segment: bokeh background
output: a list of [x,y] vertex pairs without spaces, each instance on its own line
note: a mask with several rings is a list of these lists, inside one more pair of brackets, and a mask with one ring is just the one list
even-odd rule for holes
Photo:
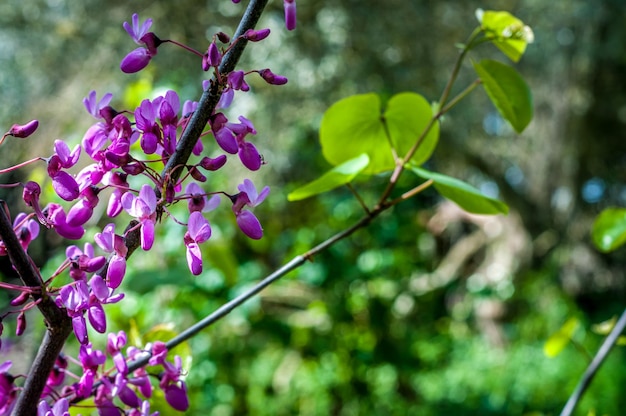
[[[498,115],[482,91],[477,91],[445,117],[439,147],[427,167],[469,182],[490,196],[498,196],[512,208],[509,216],[471,217],[431,192],[403,204],[274,285],[180,349],[189,365],[188,383],[192,406],[188,414],[253,415],[551,415],[559,412],[603,338],[592,328],[622,312],[625,303],[624,250],[602,255],[590,245],[589,231],[594,218],[604,207],[626,205],[626,81],[626,3],[620,0],[521,1],[388,0],[298,1],[298,29],[289,33],[283,27],[282,2],[273,0],[259,25],[273,29],[269,39],[246,49],[241,69],[269,68],[290,78],[287,86],[273,87],[251,77],[251,93],[240,95],[229,114],[250,117],[259,132],[255,141],[268,164],[251,178],[272,188],[269,199],[255,211],[265,227],[265,239],[253,243],[239,233],[225,204],[211,219],[215,235],[203,250],[209,266],[196,279],[188,274],[182,237],[185,230],[171,221],[160,227],[161,241],[150,253],[135,253],[124,287],[128,300],[108,308],[109,330],[126,330],[136,342],[171,336],[212,311],[293,257],[357,221],[362,209],[346,189],[296,203],[286,202],[287,193],[329,168],[322,156],[317,138],[322,113],[337,100],[356,93],[375,92],[385,96],[412,90],[434,101],[439,97],[458,52],[454,44],[465,40],[476,25],[475,8],[510,11],[534,29],[535,41],[517,67],[534,92],[535,118],[526,131],[518,136]],[[175,89],[183,99],[198,100],[203,76],[197,58],[166,44],[146,70],[130,76],[118,70],[121,58],[135,46],[120,25],[134,13],[154,19],[153,29],[160,37],[175,39],[203,51],[215,32],[233,33],[245,5],[224,0],[134,1],[4,0],[0,6],[0,128],[38,118],[41,129],[29,140],[6,143],[0,151],[1,168],[29,156],[50,155],[54,138],[77,144],[92,121],[80,102],[91,90],[113,93],[115,108],[134,108],[142,98]],[[626,404],[624,350],[615,348],[581,403],[577,414],[619,415]],[[15,365],[24,370],[41,334],[36,315],[29,315],[29,332],[20,340],[10,340],[11,322],[7,322],[0,357],[20,356]],[[37,262],[49,274],[64,257],[64,244],[46,232],[32,249]],[[571,340],[555,358],[544,354],[545,342],[569,320],[576,320]],[[208,187],[231,190],[247,175],[243,170],[211,176]],[[373,202],[384,185],[385,177],[355,184],[367,202]],[[41,167],[0,177],[3,183],[45,176]],[[488,45],[471,54],[471,59],[502,58],[496,49]],[[474,78],[469,61],[462,69],[457,91]],[[0,196],[19,210],[19,193],[0,189]],[[90,224],[89,237],[110,221],[102,216]],[[13,279],[9,265],[3,263],[3,280]],[[400,182],[400,191],[415,185],[409,177]],[[3,294],[0,306],[5,311],[8,299]],[[160,414],[175,414],[164,405]]]

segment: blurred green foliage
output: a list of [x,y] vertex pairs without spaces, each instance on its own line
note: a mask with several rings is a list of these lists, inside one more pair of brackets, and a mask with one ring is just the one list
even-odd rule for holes
[[[555,359],[544,356],[544,342],[573,316],[582,324],[572,335],[577,344],[593,354],[602,340],[586,328],[613,315],[624,306],[624,251],[599,256],[588,244],[591,221],[605,205],[624,202],[623,139],[625,86],[618,81],[623,73],[624,3],[610,0],[545,3],[540,1],[364,1],[329,2],[298,0],[298,30],[287,33],[282,27],[282,2],[272,1],[261,25],[272,27],[272,36],[247,50],[241,68],[269,68],[291,79],[285,87],[272,87],[251,79],[253,93],[240,97],[232,115],[246,114],[260,131],[256,143],[269,163],[254,180],[273,187],[269,199],[255,211],[264,225],[266,238],[251,243],[238,232],[227,208],[211,218],[215,236],[204,248],[205,272],[194,279],[187,271],[181,228],[169,220],[159,230],[159,244],[149,253],[135,253],[124,286],[128,299],[107,308],[110,331],[122,330],[145,340],[153,328],[181,329],[197,321],[288,260],[357,220],[361,209],[348,190],[340,189],[323,196],[288,204],[285,195],[329,168],[316,141],[322,113],[334,102],[351,94],[376,92],[388,97],[402,91],[416,91],[431,100],[437,99],[456,57],[455,43],[464,41],[475,25],[474,9],[507,9],[533,27],[537,39],[517,68],[534,91],[536,116],[525,135],[517,137],[479,92],[453,111],[442,124],[440,147],[427,167],[463,179],[505,201],[513,210],[508,218],[520,226],[509,236],[522,239],[525,251],[502,250],[493,258],[488,229],[470,217],[443,217],[443,227],[434,222],[443,209],[434,190],[395,208],[370,226],[328,250],[189,342],[191,361],[188,378],[193,414],[316,415],[407,414],[432,415],[549,415],[558,413],[587,364],[587,356],[569,343]],[[198,62],[173,48],[163,48],[145,73],[129,76],[118,73],[119,60],[134,46],[120,26],[134,12],[155,19],[154,31],[201,49],[218,29],[232,33],[243,7],[227,1],[107,2],[105,14],[100,1],[10,0],[0,4],[1,88],[5,105],[0,110],[2,127],[36,117],[42,121],[36,147],[23,142],[10,153],[2,151],[2,164],[41,151],[44,143],[60,136],[77,142],[91,121],[79,101],[92,89],[115,93],[114,106],[135,105],[137,93],[175,87],[183,99],[198,99],[201,74]],[[624,350],[614,350],[580,404],[578,414],[619,414],[624,405]],[[423,282],[474,235],[484,239],[443,284],[424,289]],[[60,241],[45,233],[37,262],[49,276],[63,258]],[[374,177],[368,184],[355,184],[367,202],[374,201],[385,179]],[[31,314],[25,348],[34,351],[40,326]],[[235,186],[243,176],[210,179],[216,189]],[[481,268],[485,260],[497,269],[510,251],[517,262],[501,271]],[[3,337],[2,357],[22,350]],[[474,80],[469,66],[461,72],[461,86]],[[479,59],[498,57],[497,49],[480,50]],[[109,221],[104,217],[86,233],[90,236]],[[175,414],[167,406],[157,407],[162,415]],[[398,192],[410,189],[410,183],[401,180]],[[19,196],[3,193],[2,198],[18,201]],[[4,335],[14,330],[7,321]],[[494,227],[507,227],[504,219]]]

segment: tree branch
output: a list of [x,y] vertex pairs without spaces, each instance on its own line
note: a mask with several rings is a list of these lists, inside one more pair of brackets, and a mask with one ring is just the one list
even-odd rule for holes
[[43,316],[47,327],[44,339],[32,364],[23,389],[17,400],[14,410],[13,415],[23,415],[27,416],[36,414],[39,401],[47,379],[64,344],[72,329],[71,320],[63,310],[57,307],[53,299],[47,295],[46,290],[38,270],[35,267],[31,259],[22,247],[14,231],[6,211],[6,202],[0,199],[0,238],[4,243],[10,260],[25,286],[42,288],[40,293],[32,293],[31,296],[38,301],[37,305]]
[[596,354],[596,355],[585,371],[576,388],[568,400],[560,416],[571,416],[576,406],[598,370],[615,344],[620,335],[626,327],[626,309],[622,314],[610,333],[605,340]]

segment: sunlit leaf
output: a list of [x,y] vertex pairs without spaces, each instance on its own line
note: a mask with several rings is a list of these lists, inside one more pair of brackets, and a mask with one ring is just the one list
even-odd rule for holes
[[569,318],[560,329],[550,336],[544,345],[544,354],[548,357],[552,358],[560,354],[570,341],[574,333],[578,328],[580,323],[577,318]]
[[597,216],[592,227],[592,241],[599,250],[606,252],[614,250],[626,242],[626,209],[620,208],[607,208]]
[[479,63],[474,63],[474,67],[490,99],[501,115],[505,119],[512,125],[516,132],[521,133],[530,122],[533,116],[533,111],[532,96],[530,90],[524,80],[514,68],[500,62],[491,60],[484,60]]
[[[333,165],[339,165],[362,154],[366,154],[371,161],[362,173],[373,174],[392,170],[395,166],[391,148],[392,144],[400,157],[409,150],[422,134],[432,118],[431,105],[421,96],[414,93],[402,93],[391,97],[384,112],[379,97],[375,94],[354,95],[341,100],[331,106],[324,115],[320,129],[320,140],[324,157]],[[429,158],[438,142],[439,126],[434,122],[432,128],[422,141],[412,160],[419,165]]]
[[393,169],[394,165],[390,144],[386,136],[384,126],[382,122],[382,114],[380,98],[375,94],[356,95],[345,98],[332,105],[324,114],[320,128],[320,140],[323,154],[327,161],[333,165],[339,165],[364,153],[368,155],[370,159],[369,167],[363,172],[371,174],[377,173]]
[[615,325],[617,321],[617,316],[613,316],[611,319],[595,324],[591,325],[591,329],[594,333],[602,335],[608,335],[611,331]]
[[[431,104],[422,96],[418,94],[409,92],[405,92],[393,96],[387,104],[384,116],[388,126],[393,145],[397,152],[399,157],[403,157],[411,148],[426,128],[431,121],[433,113]],[[439,134],[439,124],[434,122],[428,133],[419,145],[418,149],[411,159],[411,162],[416,165],[421,165],[429,159],[433,152],[438,142]]]
[[291,192],[286,198],[290,201],[295,201],[300,200],[322,193],[329,191],[350,182],[361,172],[366,168],[369,162],[369,157],[365,154],[363,154],[342,164],[325,173],[319,178]]
[[508,213],[508,206],[499,200],[485,196],[479,190],[464,182],[454,178],[442,174],[431,172],[411,165],[411,170],[420,177],[426,179],[432,179],[434,182],[434,186],[441,195],[454,202],[467,212],[478,214],[504,214]]
[[510,59],[517,63],[525,51],[527,44],[533,42],[534,36],[531,29],[527,26],[519,19],[507,12],[503,11],[482,11],[481,16],[481,26],[488,38],[491,38],[493,43],[497,47]]

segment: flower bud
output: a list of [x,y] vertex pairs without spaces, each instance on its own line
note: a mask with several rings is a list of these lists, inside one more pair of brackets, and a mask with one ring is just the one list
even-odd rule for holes
[[287,83],[288,79],[285,77],[280,75],[274,74],[271,70],[267,69],[264,69],[259,71],[259,73],[264,80],[268,83],[274,85],[283,85]]
[[29,297],[29,293],[25,291],[21,293],[17,296],[17,297],[12,300],[11,299],[10,305],[13,306],[19,306],[23,304],[27,301]]
[[287,30],[291,30],[295,29],[296,25],[296,5],[295,0],[284,0],[285,23]]
[[215,171],[219,169],[224,166],[227,161],[227,155],[221,155],[215,158],[204,157],[200,162],[200,166],[205,169],[211,171]]
[[189,168],[189,172],[192,177],[199,182],[206,182],[207,179],[206,176],[199,171],[196,166],[193,166]]
[[219,41],[223,43],[229,43],[230,41],[230,36],[223,32],[218,32],[216,35]]
[[11,128],[7,134],[11,136],[21,138],[25,138],[29,136],[35,132],[38,127],[38,120],[33,120],[23,125],[14,124]]
[[21,336],[24,332],[26,328],[26,319],[25,314],[22,310],[18,316],[17,321],[16,334],[17,336]]
[[251,29],[247,30],[244,34],[243,37],[248,40],[253,42],[257,42],[262,40],[266,38],[270,34],[270,30],[271,29],[267,28],[265,29],[255,30]]
[[39,199],[41,192],[41,188],[36,182],[30,181],[24,185],[23,196],[24,201],[28,206],[33,207],[39,204]]

